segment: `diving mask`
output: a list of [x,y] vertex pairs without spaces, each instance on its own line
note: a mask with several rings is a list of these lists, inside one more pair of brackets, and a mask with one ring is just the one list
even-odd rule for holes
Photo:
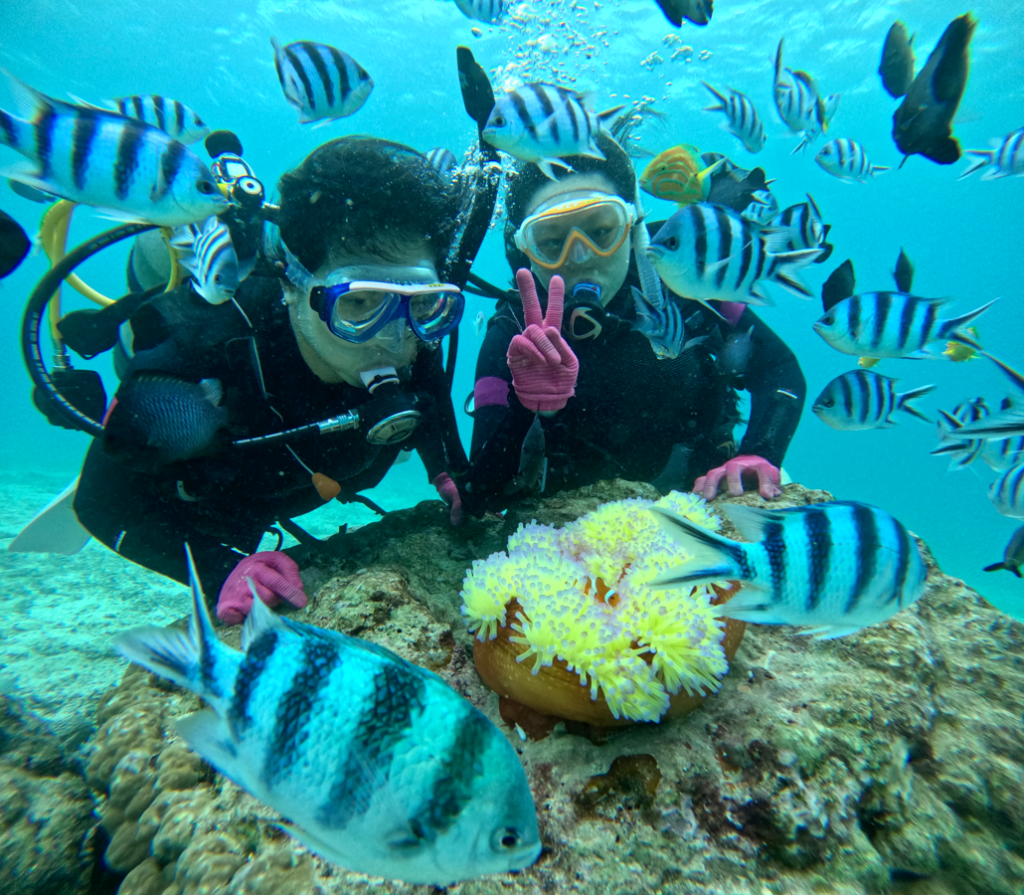
[[602,257],[610,257],[623,245],[636,218],[635,207],[618,196],[597,191],[583,191],[560,194],[541,206],[525,219],[515,234],[515,245],[536,264],[547,269],[557,269],[569,261],[580,263],[588,259],[590,253]]

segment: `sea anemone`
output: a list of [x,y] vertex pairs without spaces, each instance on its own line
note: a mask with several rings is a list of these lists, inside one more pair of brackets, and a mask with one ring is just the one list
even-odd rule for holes
[[648,583],[664,572],[685,562],[690,557],[662,532],[648,508],[656,504],[713,531],[720,523],[699,496],[674,492],[657,502],[638,498],[608,503],[559,530],[547,525],[521,525],[509,539],[507,551],[474,563],[464,582],[462,610],[474,635],[474,660],[483,679],[493,690],[542,714],[597,724],[617,724],[659,720],[667,713],[675,715],[694,709],[703,698],[718,690],[743,633],[743,624],[716,618],[713,602],[720,587],[654,589]]

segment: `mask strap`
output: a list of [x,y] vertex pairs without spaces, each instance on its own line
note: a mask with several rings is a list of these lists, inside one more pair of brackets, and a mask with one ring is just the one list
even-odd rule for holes
[[285,273],[287,278],[295,287],[304,292],[308,292],[317,285],[322,285],[321,281],[317,280],[291,252],[284,242],[280,243],[284,250],[287,265]]

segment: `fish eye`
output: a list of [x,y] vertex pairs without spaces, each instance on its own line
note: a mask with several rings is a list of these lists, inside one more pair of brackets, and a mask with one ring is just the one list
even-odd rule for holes
[[673,251],[679,248],[679,241],[677,237],[673,236],[666,239],[664,244],[668,249]]
[[211,182],[206,180],[200,180],[197,184],[197,188],[199,192],[205,195],[212,194],[216,189],[215,185]]
[[494,119],[493,125],[497,127],[505,127],[506,121],[503,116],[499,116]]
[[511,826],[497,829],[492,835],[491,840],[492,847],[495,851],[508,850],[512,849],[519,845],[522,838],[520,832]]
[[824,399],[820,402],[822,406],[829,408],[834,407],[835,403],[833,398],[829,397]]
[[833,316],[829,315],[822,318],[821,323],[826,326],[832,326],[835,322]]
[[217,274],[214,278],[214,282],[218,284],[222,283],[223,281],[223,276],[219,274]]

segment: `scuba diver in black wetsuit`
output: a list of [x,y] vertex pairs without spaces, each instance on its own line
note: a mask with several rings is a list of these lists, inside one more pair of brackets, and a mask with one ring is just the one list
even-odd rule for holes
[[[455,523],[460,515],[458,491],[450,476],[463,472],[467,462],[458,438],[450,397],[454,342],[464,305],[462,288],[491,218],[501,172],[496,152],[484,145],[453,178],[439,174],[420,153],[398,143],[351,136],[325,143],[279,181],[280,207],[270,211],[280,239],[263,238],[257,268],[224,303],[210,304],[188,283],[134,302],[119,331],[117,368],[122,381],[86,457],[74,502],[75,514],[92,535],[128,559],[183,582],[188,579],[183,544],[187,542],[207,592],[218,595],[217,615],[226,623],[240,623],[252,606],[247,576],[267,604],[307,602],[294,560],[277,550],[252,553],[274,523],[303,534],[290,520],[332,499],[361,499],[356,492],[379,483],[402,449],[416,449]],[[467,110],[481,127],[494,101],[485,75],[461,47],[459,61]],[[160,262],[151,251],[167,247],[146,234],[133,248],[129,279],[140,289],[161,280]],[[445,335],[453,336],[447,371],[438,349]],[[43,392],[50,418],[60,401]]]
[[[509,292],[490,321],[476,367],[470,473],[458,481],[465,509],[473,515],[503,507],[523,482],[522,470],[529,460],[524,438],[532,431],[533,454],[542,443],[546,459],[545,491],[577,487],[612,477],[654,482],[662,491],[690,486],[712,499],[724,479],[733,494],[742,493],[744,478],[754,481],[765,499],[779,495],[780,464],[798,423],[806,386],[794,353],[747,306],[721,302],[722,319],[695,302],[667,296],[681,306],[686,343],[675,358],[657,357],[648,338],[633,328],[637,317],[630,287],[641,285],[630,247],[638,210],[635,174],[629,157],[611,138],[599,134],[597,141],[607,160],[576,156],[566,159],[574,172],[552,182],[533,165],[519,163],[509,177],[505,231],[506,255],[517,276],[520,296]],[[745,372],[723,369],[712,355],[734,333],[747,333],[752,326]],[[751,392],[751,416],[740,446],[733,445],[732,430],[738,419],[736,386]],[[546,317],[534,296],[533,274],[545,292]],[[543,440],[538,442],[536,427],[543,428]]]

